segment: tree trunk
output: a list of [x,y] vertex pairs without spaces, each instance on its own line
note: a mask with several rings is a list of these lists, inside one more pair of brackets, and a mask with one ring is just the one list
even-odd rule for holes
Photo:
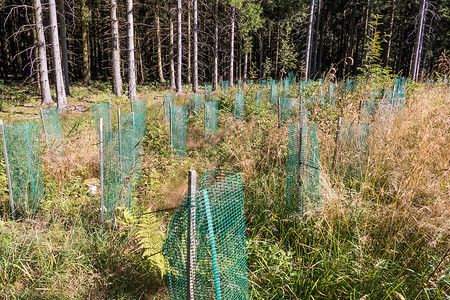
[[[82,73],[83,77],[83,81],[86,85],[90,84],[91,78],[91,72],[90,53],[89,30],[90,10],[87,4],[87,0],[81,0],[81,23],[82,41],[83,63]],[[63,1],[65,0],[58,0]]]
[[259,78],[262,78],[262,74],[263,56],[263,40],[264,36],[263,33],[263,29],[260,30],[259,48]]
[[386,68],[387,67],[389,66],[389,62],[391,50],[392,40],[393,28],[395,16],[395,4],[396,0],[393,0],[392,2],[392,6],[390,22],[388,38],[388,43],[386,51],[385,64]]
[[193,48],[194,46],[193,55],[193,89],[194,93],[198,93],[198,18],[197,13],[198,15],[197,6],[197,0],[193,0],[193,19],[194,17],[193,24],[194,28],[193,33]]
[[364,50],[363,61],[362,65],[365,65],[364,61],[367,61],[368,57],[367,58],[368,53],[367,48],[366,50],[365,46],[367,43],[367,36],[371,36],[371,30],[369,25],[371,22],[372,13],[373,3],[374,0],[368,0],[367,5],[366,18],[365,29],[364,46],[363,44]]
[[426,13],[428,8],[428,0],[423,0],[422,2],[420,18],[419,26],[417,36],[415,53],[414,57],[413,70],[413,80],[416,81],[419,79],[420,64],[423,45],[423,39],[425,28],[426,17]]
[[191,83],[191,75],[192,77],[191,70],[191,57],[192,53],[191,42],[191,1],[188,1],[188,10],[187,19],[188,23],[187,28],[187,34],[188,50],[187,61],[188,59],[187,66],[187,84],[190,85]]
[[311,0],[310,15],[308,29],[307,44],[306,49],[306,53],[305,74],[305,81],[309,80],[310,74],[311,55],[312,45],[313,24],[314,20],[314,14],[315,0]]
[[275,72],[274,77],[276,77],[278,73],[278,67],[279,53],[280,35],[280,24],[278,20],[277,25],[277,32],[276,47],[276,51],[275,56],[276,54],[275,61]]
[[34,4],[36,24],[36,28],[38,45],[37,45],[39,53],[39,73],[41,93],[42,100],[41,105],[42,107],[46,107],[54,105],[51,95],[48,74],[47,59],[45,37],[44,32],[44,28],[42,18],[42,6],[40,0],[34,0]]
[[235,36],[234,38],[235,32],[235,18],[236,10],[234,6],[232,7],[231,26],[231,33],[230,52],[230,67],[229,86],[233,88],[234,78],[233,70],[234,66],[234,42]]
[[177,93],[180,94],[182,93],[182,0],[178,0],[178,10],[177,8],[178,21],[177,26],[178,24],[178,40],[177,67],[177,83],[176,81],[177,89]]
[[175,85],[175,76],[174,57],[174,27],[172,19],[172,17],[171,16],[169,20],[170,24],[170,31],[169,33],[170,37],[169,42],[170,40],[170,53],[169,51],[170,59],[170,73],[171,89],[174,90],[175,90],[176,86]]
[[60,110],[66,110],[67,106],[67,102],[64,83],[61,61],[61,57],[58,32],[57,19],[56,0],[49,0],[49,6],[50,22],[51,34],[53,47],[53,54],[55,75],[56,91],[57,101],[57,105]]
[[68,58],[67,45],[66,27],[65,20],[65,7],[64,9],[65,1],[63,0],[58,0],[59,20],[60,28],[59,30],[61,47],[62,55],[62,63],[64,79],[66,95],[70,95],[69,76]]
[[213,83],[214,89],[218,89],[218,55],[219,35],[219,30],[218,17],[219,19],[218,13],[219,15],[218,6],[218,1],[220,0],[215,0],[215,22],[214,43],[214,68]]
[[155,12],[156,27],[157,47],[158,64],[158,68],[159,80],[160,84],[163,84],[165,80],[164,79],[163,69],[162,56],[161,34],[161,30],[159,12],[159,8],[157,5]]
[[245,52],[244,57],[244,66],[243,75],[243,79],[245,82],[247,78],[248,62],[248,54],[249,53]]
[[315,38],[314,47],[314,54],[313,67],[313,71],[312,73],[314,77],[318,74],[317,65],[318,56],[318,52],[319,42],[318,44],[319,37],[319,33],[321,13],[322,0],[319,0],[318,3],[316,19],[316,29],[314,34]]
[[128,76],[129,80],[128,85],[128,92],[129,90],[128,96],[130,100],[136,100],[137,96],[136,85],[136,74],[135,55],[134,50],[135,52],[134,39],[134,27],[133,4],[133,0],[127,0],[127,18],[128,46],[128,53],[129,51],[128,60]]
[[111,19],[112,41],[112,81],[113,79],[112,86],[112,91],[114,95],[120,96],[122,92],[122,84],[121,69],[120,48],[119,33],[119,29],[117,15],[117,0],[111,0]]

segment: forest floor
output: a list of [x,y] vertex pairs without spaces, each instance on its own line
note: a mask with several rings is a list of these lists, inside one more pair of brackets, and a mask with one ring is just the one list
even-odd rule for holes
[[[188,118],[186,157],[181,161],[171,153],[169,145],[169,128],[163,119],[163,91],[149,86],[139,86],[139,98],[147,101],[147,131],[144,140],[143,174],[133,194],[133,209],[120,215],[115,226],[105,227],[100,226],[99,196],[89,194],[85,180],[99,177],[99,160],[98,141],[90,107],[93,103],[108,102],[110,87],[100,82],[88,87],[73,85],[69,99],[70,110],[62,115],[65,150],[65,157],[54,157],[49,154],[42,139],[45,198],[35,217],[13,221],[10,217],[8,192],[4,167],[0,171],[0,299],[169,299],[169,292],[164,281],[164,268],[158,258],[144,256],[149,247],[159,248],[173,212],[163,212],[155,216],[161,238],[153,246],[142,244],[143,212],[178,206],[187,190],[188,170],[195,169],[199,177],[205,170],[218,167],[233,169],[243,173],[247,239],[250,299],[450,299],[450,110],[450,87],[442,84],[411,84],[407,90],[405,108],[389,116],[376,115],[370,119],[371,129],[367,141],[368,149],[357,175],[348,176],[359,153],[341,151],[335,156],[337,123],[340,116],[345,124],[360,122],[360,102],[368,96],[363,89],[336,98],[336,105],[317,104],[307,107],[317,127],[320,161],[320,182],[321,204],[307,209],[304,216],[285,214],[288,121],[279,128],[277,114],[266,105],[257,111],[249,103],[243,121],[233,122],[234,88],[227,94],[215,94],[215,101],[219,102],[218,136],[207,140],[203,138],[203,113]],[[33,89],[19,85],[3,87],[0,117],[5,123],[24,121],[39,121],[39,102]],[[123,112],[131,111],[127,97],[111,97],[114,121],[117,107]],[[188,98],[187,94],[174,98],[177,105],[188,105]],[[247,99],[252,99],[256,87],[244,89]],[[269,90],[265,88],[263,99],[267,100]],[[337,167],[332,169],[333,159]]]

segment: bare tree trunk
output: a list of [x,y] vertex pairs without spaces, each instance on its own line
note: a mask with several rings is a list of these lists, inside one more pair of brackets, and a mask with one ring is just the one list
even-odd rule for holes
[[231,34],[230,53],[230,69],[229,86],[232,87],[233,87],[234,83],[234,73],[233,75],[234,67],[234,50],[235,30],[235,19],[236,9],[233,5],[232,9],[231,24]]
[[122,84],[121,69],[120,50],[119,31],[117,15],[117,0],[111,0],[111,19],[112,41],[112,80],[113,78],[112,87],[112,91],[114,95],[120,96],[122,92]]
[[425,29],[426,15],[428,7],[428,0],[423,0],[422,2],[420,19],[418,31],[417,36],[415,53],[414,57],[413,70],[413,80],[416,81],[419,79],[420,64],[423,45],[423,38]]
[[161,30],[159,12],[159,7],[157,6],[155,11],[156,27],[157,46],[158,66],[159,80],[160,84],[163,84],[165,80],[164,79],[163,69],[162,58],[162,54],[161,35]]
[[219,15],[218,6],[218,1],[220,0],[215,0],[215,22],[214,43],[214,74],[213,83],[214,89],[218,89],[218,54],[219,36],[219,32],[218,17],[219,19],[218,13]]
[[279,53],[280,35],[280,24],[281,23],[277,22],[277,31],[276,48],[275,66],[275,71],[274,78],[278,73],[278,67]]
[[188,51],[187,60],[188,58],[187,67],[187,84],[190,85],[191,83],[191,75],[192,77],[191,70],[191,57],[192,53],[191,44],[191,1],[188,1],[188,12],[187,19],[188,23],[187,28],[188,31],[187,36],[188,47]]
[[368,53],[366,48],[365,50],[365,46],[367,42],[367,36],[371,36],[371,30],[369,25],[371,21],[372,15],[373,0],[368,0],[367,4],[366,21],[365,26],[365,30],[364,45],[363,43],[364,50],[363,61],[362,65],[366,65],[364,63],[364,61],[367,61],[368,57],[367,58]]
[[388,38],[388,42],[385,61],[385,65],[386,67],[389,66],[389,62],[391,50],[392,40],[393,29],[395,14],[395,4],[396,0],[393,0],[392,2],[392,6],[390,22]]
[[54,69],[55,71],[56,87],[57,105],[60,110],[65,110],[67,107],[67,102],[64,83],[63,76],[61,61],[61,57],[58,32],[57,19],[56,0],[49,0],[49,4],[50,24],[53,49]]
[[311,55],[312,45],[313,24],[314,20],[314,14],[315,0],[311,0],[310,14],[308,30],[307,42],[306,51],[305,75],[305,81],[309,80],[310,74]]
[[40,0],[34,0],[33,2],[35,11],[36,25],[37,36],[39,56],[39,73],[41,93],[42,100],[41,105],[42,107],[46,107],[54,105],[51,95],[48,74],[47,59],[45,37],[44,32],[44,28],[42,18],[42,6]]
[[70,95],[69,74],[68,60],[67,45],[66,27],[65,20],[65,11],[64,4],[65,4],[64,0],[58,0],[59,20],[60,27],[59,30],[61,47],[62,55],[62,64],[64,77],[65,89],[66,95]]
[[244,72],[243,76],[243,80],[246,81],[247,77],[248,61],[248,54],[249,53],[245,52],[244,57],[244,68],[243,72]]
[[129,91],[128,96],[130,100],[135,100],[137,97],[136,92],[137,94],[136,87],[136,74],[135,55],[134,50],[135,52],[134,39],[134,27],[133,4],[133,0],[127,0],[127,8],[128,44],[128,53],[129,51],[128,60],[128,76],[129,80],[128,85],[128,89]]
[[198,21],[197,0],[193,0],[193,10],[194,18],[193,23],[194,21],[193,44],[194,48],[193,53],[193,89],[194,93],[198,92]]
[[260,30],[259,49],[259,78],[262,78],[262,74],[263,56],[263,40],[264,36],[263,33],[263,29]]
[[178,19],[178,40],[177,67],[177,83],[176,81],[177,89],[177,93],[180,94],[182,93],[182,0],[178,0],[178,7],[177,11]]
[[[89,84],[91,80],[91,71],[90,54],[89,31],[90,10],[87,4],[87,0],[81,0],[81,26],[82,38],[83,66],[82,71],[84,84]],[[58,1],[64,1],[60,0]]]
[[174,27],[172,19],[172,17],[171,16],[169,20],[170,24],[170,28],[169,30],[170,40],[169,38],[170,44],[170,53],[169,51],[170,59],[170,73],[171,89],[174,90],[175,90],[176,86],[175,85],[175,76],[174,57]]
[[316,76],[318,73],[317,67],[318,53],[318,49],[319,45],[318,44],[319,37],[320,31],[319,33],[320,23],[320,16],[321,12],[322,0],[319,0],[318,3],[316,19],[316,29],[314,34],[315,38],[314,47],[314,52],[313,69],[313,73],[312,71],[313,76]]

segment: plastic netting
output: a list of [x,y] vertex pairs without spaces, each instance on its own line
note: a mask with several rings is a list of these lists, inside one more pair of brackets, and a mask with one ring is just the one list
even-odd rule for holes
[[[104,135],[103,151],[104,159],[104,185],[103,195],[104,203],[104,207],[107,219],[112,219],[117,212],[117,208],[121,207],[131,209],[132,192],[135,183],[140,179],[142,167],[142,157],[143,153],[142,140],[145,134],[145,113],[142,112],[138,113],[125,113],[120,115],[120,130],[105,130]],[[142,105],[142,103],[136,103],[136,105]]]
[[44,197],[43,172],[42,168],[41,147],[41,128],[39,122],[23,122],[19,123],[4,124],[5,141],[8,158],[11,183],[11,189],[14,207],[13,215],[28,216],[35,213]]
[[292,71],[291,70],[288,74],[289,81],[291,85],[296,85],[296,81],[294,72]]
[[267,86],[267,80],[261,80],[261,87],[264,88]]
[[[194,287],[194,299],[249,299],[249,293],[247,271],[247,259],[243,191],[242,176],[231,171],[214,169],[205,172],[197,186],[195,201],[195,246],[195,266],[193,271]],[[167,281],[171,299],[188,299],[189,292],[188,265],[190,215],[191,196],[187,194],[170,223],[167,237],[162,250],[165,260],[167,272]]]
[[240,93],[237,93],[235,96],[234,112],[233,113],[234,120],[243,120],[244,118],[245,99],[245,95]]
[[290,95],[290,83],[289,79],[286,79],[282,81],[282,96],[285,97],[289,97]]
[[242,92],[243,86],[243,80],[237,80],[237,85],[239,93],[240,92]]
[[173,106],[171,112],[170,124],[171,138],[171,148],[175,154],[181,157],[185,157],[186,149],[187,115],[187,107],[177,106]]
[[223,91],[227,94],[229,91],[229,81],[221,81],[221,87]]
[[275,108],[277,104],[278,98],[278,87],[277,85],[272,83],[270,93],[270,97],[269,97],[272,108]]
[[103,118],[103,126],[104,130],[110,130],[111,128],[111,107],[110,103],[94,103],[96,104],[92,104],[93,117],[94,121],[94,125],[97,130],[97,134],[98,133],[99,127],[99,122],[100,118]]
[[176,96],[172,93],[170,94],[164,94],[164,117],[166,122],[169,122],[170,120],[170,106],[174,106],[174,96]]
[[202,110],[203,106],[203,102],[204,96],[201,94],[191,94],[189,98],[189,104],[188,109],[189,107],[189,113],[194,115],[198,113]]
[[205,138],[207,138],[211,135],[213,135],[217,134],[218,114],[218,102],[206,102],[205,104],[204,125],[204,130]]
[[289,130],[287,156],[286,189],[286,213],[295,213],[299,212],[302,215],[306,209],[310,209],[319,204],[321,199],[320,192],[320,170],[318,144],[317,138],[316,125],[308,125],[302,128],[297,124],[290,124]]
[[298,115],[299,109],[299,99],[295,98],[280,98],[281,118],[282,121],[285,122],[289,119],[293,118],[293,117]]
[[256,91],[254,94],[254,103],[256,107],[256,111],[258,112],[259,111],[262,104],[262,92],[260,91]]
[[246,86],[252,87],[254,85],[254,81],[252,80],[247,80],[246,84],[248,85]]
[[63,133],[62,130],[61,118],[59,109],[45,109],[41,111],[42,123],[43,125],[45,136],[47,146],[50,153],[60,155],[64,155]]
[[207,85],[209,86],[205,86],[204,91],[205,89],[205,102],[209,102],[213,101],[212,85]]
[[329,83],[328,87],[328,91],[327,95],[328,99],[328,103],[332,105],[335,105],[335,87],[334,83]]

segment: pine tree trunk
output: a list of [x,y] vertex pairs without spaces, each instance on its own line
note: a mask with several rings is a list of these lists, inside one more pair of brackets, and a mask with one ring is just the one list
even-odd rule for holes
[[321,12],[322,0],[319,0],[318,3],[317,13],[316,18],[316,29],[314,34],[315,38],[314,47],[314,52],[313,69],[313,73],[312,71],[313,76],[316,76],[318,74],[317,65],[318,56],[318,52],[319,42],[318,44],[319,37],[319,33]]
[[53,49],[53,54],[55,75],[56,91],[57,101],[57,105],[60,110],[66,110],[67,106],[67,102],[62,69],[61,58],[58,30],[57,19],[56,0],[49,0],[49,4],[50,24]]
[[157,5],[155,12],[156,27],[157,47],[158,64],[158,68],[159,80],[160,84],[163,84],[165,80],[164,79],[163,69],[162,56],[161,34],[161,30],[159,12],[159,8]]
[[173,22],[171,16],[169,21],[170,23],[169,33],[170,37],[169,39],[170,43],[170,53],[169,51],[170,59],[170,75],[171,89],[174,90],[175,90],[176,87],[175,82],[175,76],[174,57],[174,27]]
[[111,0],[111,19],[112,41],[112,81],[113,79],[112,86],[113,90],[112,91],[114,95],[120,96],[122,92],[122,84],[121,69],[120,48],[119,33],[119,29],[117,15],[117,0]]
[[313,24],[314,18],[314,14],[315,0],[311,0],[310,15],[309,20],[308,33],[307,40],[306,53],[305,74],[305,81],[309,80],[310,74],[311,55],[312,45]]
[[392,7],[391,14],[389,31],[388,38],[388,43],[386,51],[385,66],[388,67],[389,65],[390,56],[391,50],[392,40],[393,28],[395,16],[395,4],[396,0],[393,0],[392,3]]
[[280,36],[280,24],[281,23],[277,22],[277,32],[276,47],[276,51],[275,56],[276,54],[275,61],[275,72],[274,77],[276,77],[278,73],[278,69],[279,53]]
[[178,24],[178,40],[177,67],[177,83],[176,81],[177,89],[177,93],[180,94],[182,93],[182,0],[178,0],[178,7],[177,11],[178,19],[177,26]]
[[136,67],[135,60],[134,31],[133,0],[127,0],[127,18],[128,46],[128,53],[129,51],[128,60],[128,92],[129,90],[128,96],[130,100],[136,100],[137,96],[136,85]]
[[260,32],[259,49],[259,78],[262,78],[262,73],[263,57],[264,53],[263,52],[263,40],[264,36],[263,33],[263,29],[261,29]]
[[414,57],[413,70],[413,80],[416,81],[419,79],[420,64],[423,45],[423,39],[425,28],[426,17],[426,13],[428,8],[428,1],[426,0],[422,0],[422,2],[420,18],[419,26],[417,36],[415,53]]
[[39,53],[39,76],[40,80],[41,96],[42,100],[41,105],[43,107],[48,107],[54,105],[51,95],[48,74],[47,60],[46,47],[43,22],[42,17],[42,6],[40,0],[35,0],[33,1],[35,13],[36,25],[37,39],[38,43],[37,45]]
[[187,61],[188,59],[187,66],[187,84],[190,85],[191,83],[191,75],[192,77],[191,70],[191,57],[192,53],[191,42],[191,1],[188,1],[188,7],[187,22],[188,20],[187,29],[187,34],[188,50]]
[[231,34],[230,53],[230,67],[229,86],[232,87],[233,87],[234,83],[234,73],[233,75],[234,67],[234,50],[235,30],[235,8],[233,5],[232,9],[231,24]]
[[198,17],[197,4],[197,0],[193,0],[193,12],[194,18],[193,23],[194,21],[193,27],[194,25],[193,38],[193,44],[194,48],[193,53],[193,89],[194,93],[198,93]]
[[58,0],[59,20],[60,27],[59,30],[61,47],[62,55],[62,63],[64,79],[66,95],[70,95],[69,74],[68,60],[67,39],[66,33],[65,14],[65,10],[64,6],[65,4],[64,0]]
[[82,41],[83,63],[82,73],[83,77],[83,81],[86,85],[90,84],[91,80],[91,74],[90,53],[89,30],[90,9],[87,4],[87,0],[81,0],[81,23]]
[[249,53],[245,52],[244,57],[244,64],[243,79],[245,82],[247,78],[248,62],[248,54]]
[[215,15],[216,13],[215,19],[215,23],[214,42],[214,74],[213,83],[214,89],[218,89],[218,55],[219,35],[219,30],[218,17],[219,19],[218,13],[219,15],[218,6],[218,0],[215,0]]

